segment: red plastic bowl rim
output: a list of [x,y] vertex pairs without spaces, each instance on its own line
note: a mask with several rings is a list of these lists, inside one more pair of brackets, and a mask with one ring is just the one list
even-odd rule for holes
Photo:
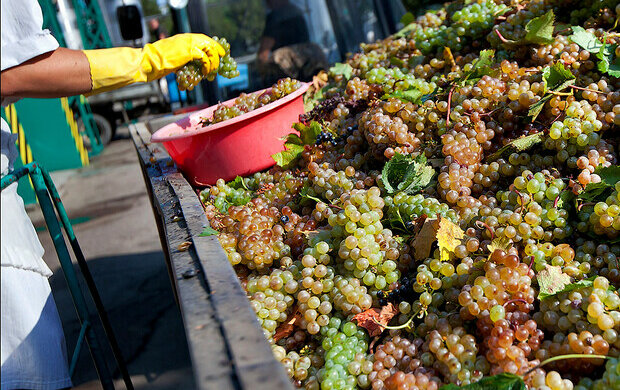
[[[294,92],[262,107],[231,119],[211,125],[193,129],[183,133],[169,136],[163,134],[167,126],[166,126],[152,134],[151,142],[165,142],[192,136],[217,130],[251,118],[272,110],[295,99],[306,92],[306,91],[312,83],[302,83],[300,88]],[[191,123],[191,117],[196,115],[201,111],[206,110],[214,106],[210,106],[197,112],[188,114]],[[270,89],[271,88],[256,91],[262,93]]]

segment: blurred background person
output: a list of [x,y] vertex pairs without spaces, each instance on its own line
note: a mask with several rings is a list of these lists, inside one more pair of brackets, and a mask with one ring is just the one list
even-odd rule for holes
[[168,34],[166,30],[161,24],[159,20],[159,18],[154,18],[150,20],[149,20],[148,24],[151,37],[151,42],[153,42],[168,37]]
[[287,0],[267,0],[267,5],[270,10],[266,18],[265,25],[257,55],[257,68],[265,84],[272,84],[280,78],[289,77],[305,81],[311,80],[313,75],[328,66],[327,59],[321,47],[315,43],[311,42],[307,24],[301,10]]

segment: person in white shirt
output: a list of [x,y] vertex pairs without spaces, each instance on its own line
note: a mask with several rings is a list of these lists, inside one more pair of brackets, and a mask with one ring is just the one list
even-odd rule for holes
[[[1,50],[0,96],[2,107],[24,97],[41,98],[52,98],[107,91],[137,82],[145,82],[164,77],[192,60],[202,60],[204,74],[217,68],[225,50],[209,37],[201,34],[181,34],[149,44],[142,48],[117,48],[81,51],[61,48],[49,31],[42,29],[43,19],[42,12],[36,0],[1,0]],[[47,278],[52,274],[42,258],[44,252],[18,194],[16,182],[1,192],[1,335],[0,346],[1,352],[0,389],[54,389],[71,387],[71,380],[68,373],[65,341],[59,317]],[[1,120],[1,172],[3,176],[10,172],[18,155],[15,144],[16,135],[12,134],[6,122]]]

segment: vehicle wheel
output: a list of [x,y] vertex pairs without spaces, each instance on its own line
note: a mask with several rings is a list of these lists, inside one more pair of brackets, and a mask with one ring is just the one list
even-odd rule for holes
[[[113,135],[113,131],[112,126],[106,118],[99,114],[93,113],[92,115],[98,129],[101,141],[104,146],[110,143],[112,139]],[[91,147],[91,143],[89,138],[86,134],[84,130],[84,126],[82,118],[79,118],[77,122],[79,130],[83,137],[85,148],[90,149]]]

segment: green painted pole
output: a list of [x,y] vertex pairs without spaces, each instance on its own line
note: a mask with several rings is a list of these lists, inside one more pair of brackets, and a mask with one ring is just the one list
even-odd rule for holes
[[83,295],[55,212],[60,216],[61,222],[70,241],[73,250],[105,331],[109,343],[126,386],[127,390],[133,390],[133,385],[117,341],[115,337],[108,317],[87,264],[76,237],[63,204],[50,176],[44,168],[33,162],[16,170],[12,173],[3,177],[0,181],[0,189],[4,189],[24,176],[30,175],[40,205],[66,279],[82,326],[71,362],[71,373],[75,369],[84,338],[86,339],[102,385],[105,390],[114,389],[113,379],[93,328],[90,324],[90,314]]
[[94,302],[101,321],[126,386],[128,390],[133,390],[133,385],[126,365],[112,327],[99,294],[94,280],[91,274],[80,246],[78,242],[67,214],[58,192],[49,174],[43,167],[39,167],[39,171],[44,180],[46,186],[52,197],[53,201],[74,253],[83,276],[86,282]]
[[[53,206],[46,188],[45,181],[37,163],[34,162],[19,169],[12,174],[7,176],[14,176],[14,180],[2,178],[2,189],[26,174],[30,174],[37,198],[44,216],[46,223],[60,262],[66,280],[74,302],[74,305],[79,316],[80,322],[84,323],[90,316],[86,302],[79,285],[76,273],[63,237],[61,229],[55,214]],[[96,336],[92,327],[88,328],[86,336],[88,340],[88,345],[98,373],[103,389],[114,389],[113,379],[105,360],[104,356]]]

